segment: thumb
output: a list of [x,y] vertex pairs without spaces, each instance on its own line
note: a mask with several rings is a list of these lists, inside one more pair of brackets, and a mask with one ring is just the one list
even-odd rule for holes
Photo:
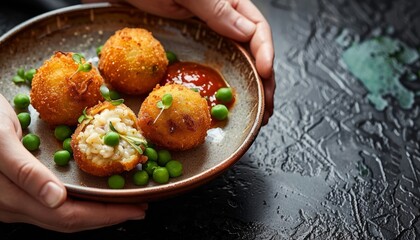
[[6,176],[23,190],[46,206],[52,208],[60,206],[66,200],[66,190],[64,186],[55,175],[51,172],[23,146],[12,127],[12,124],[3,124],[8,121],[3,121],[0,124],[0,136],[0,172]]
[[241,14],[234,8],[229,1],[225,0],[218,0],[214,1],[204,0],[175,0],[175,2],[181,5],[189,10],[206,23],[212,29],[220,34],[239,41],[249,41],[256,29],[256,24]]

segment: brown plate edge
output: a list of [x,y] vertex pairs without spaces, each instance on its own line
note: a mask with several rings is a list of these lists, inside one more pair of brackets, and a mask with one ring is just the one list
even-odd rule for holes
[[[69,195],[76,198],[98,201],[109,202],[145,202],[159,200],[182,194],[206,183],[217,177],[238,161],[250,147],[257,136],[262,125],[262,121],[265,107],[263,84],[261,79],[257,73],[253,59],[247,50],[237,42],[227,39],[231,41],[242,53],[246,57],[252,68],[257,81],[258,99],[256,119],[244,141],[236,151],[225,161],[191,178],[176,182],[147,188],[117,190],[109,189],[101,189],[74,185],[64,183]],[[0,45],[1,45],[16,34],[45,19],[65,13],[98,9],[115,8],[125,8],[128,6],[106,3],[94,3],[90,4],[80,4],[51,11],[27,20],[11,29],[0,37]],[[199,22],[198,20],[191,19],[191,21]]]

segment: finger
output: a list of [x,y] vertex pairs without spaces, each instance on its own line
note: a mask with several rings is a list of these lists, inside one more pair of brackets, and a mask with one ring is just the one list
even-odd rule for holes
[[[149,13],[164,17],[176,19],[180,19],[192,17],[194,15],[190,11],[171,0],[156,0],[152,1],[148,0],[108,0],[108,2],[113,3],[119,3],[126,2],[139,9]],[[104,2],[104,0],[82,0],[82,3],[91,3]]]
[[4,175],[5,174],[0,173],[0,187],[2,190],[2,194],[0,197],[0,221],[9,223],[16,222],[27,222],[28,217],[27,214],[26,209],[37,208],[39,207],[44,208],[41,204],[25,192]]
[[0,150],[0,171],[13,182],[34,198],[40,201],[46,206],[53,208],[58,206],[64,202],[66,198],[66,191],[64,186],[52,172],[51,172],[28,151],[23,146],[16,134],[10,127],[10,120],[5,119],[0,122],[0,137]]
[[4,97],[1,93],[0,96],[0,106],[2,106],[0,112],[2,115],[0,119],[6,119],[2,117],[6,117],[9,118],[12,122],[16,133],[19,138],[22,136],[22,131],[19,120],[18,120],[17,116],[12,107]]
[[14,184],[2,174],[0,174],[0,185],[3,194],[0,197],[0,220],[6,222],[23,222],[33,224],[48,229],[63,232],[72,232],[93,229],[117,224],[129,220],[136,220],[143,219],[148,206],[146,203],[132,204],[120,204],[100,203],[84,201],[78,201],[69,199],[62,205],[58,208],[52,209],[44,206]]
[[271,27],[267,21],[255,5],[250,1],[247,0],[243,1],[239,1],[236,10],[245,17],[253,21],[256,25],[256,29],[250,41],[250,50],[256,61],[256,67],[258,72],[262,78],[266,79],[270,79],[272,74],[273,65],[274,57],[274,50],[272,38]]
[[251,52],[255,58],[256,66],[257,70],[261,77],[266,79],[271,77],[273,65],[274,57],[274,51],[271,39],[265,38],[261,35],[270,35],[269,32],[270,31],[268,27],[264,27],[265,24],[259,24],[255,36],[250,40],[250,46]]
[[[225,0],[217,0],[213,1],[205,0],[176,0],[174,1],[188,9],[207,24],[212,29],[220,34],[239,41],[248,41],[254,33],[256,28],[255,24],[247,18],[242,15],[235,10],[234,6],[229,2]],[[235,4],[239,1],[235,1],[234,0]]]
[[271,77],[267,79],[263,79],[264,83],[264,89],[265,103],[265,107],[262,124],[263,126],[267,124],[269,120],[269,118],[273,115],[274,107],[274,94],[276,86],[274,71],[271,75]]
[[189,10],[173,1],[163,0],[156,0],[152,1],[148,0],[125,0],[129,3],[137,8],[152,14],[158,15],[164,17],[177,19],[181,19],[185,18],[192,17],[193,15]]
[[126,204],[106,203],[83,201],[78,201],[69,199],[58,210],[58,218],[49,218],[48,220],[56,221],[56,219],[62,219],[66,222],[58,226],[57,230],[65,232],[70,232],[100,228],[110,226],[130,220],[140,220],[145,218],[147,208],[147,204]]
[[37,216],[40,218],[29,218],[28,222],[47,229],[63,232],[72,232],[90,230],[115,225],[130,220],[140,220],[145,218],[147,208],[147,204],[124,204],[106,203],[82,201],[68,199],[63,205],[56,209],[46,209],[46,207],[26,209],[31,216]]

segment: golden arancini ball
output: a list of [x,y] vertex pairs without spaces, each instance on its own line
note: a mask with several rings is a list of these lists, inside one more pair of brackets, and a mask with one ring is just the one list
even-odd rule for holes
[[[136,114],[129,108],[123,104],[115,106],[108,102],[103,102],[87,110],[87,118],[80,123],[76,129],[75,133],[72,135],[71,146],[73,150],[73,156],[78,167],[85,172],[95,176],[108,176],[121,173],[133,169],[137,164],[146,162],[147,158],[133,147],[133,143],[143,151],[147,142],[138,129]],[[133,139],[138,142],[127,142]],[[145,144],[136,145],[141,141]]]
[[145,29],[139,28],[124,28],[115,32],[105,43],[100,53],[98,67],[105,80],[116,90],[122,93],[137,95],[148,93],[156,86],[164,76],[168,63],[165,50],[159,41],[153,37],[152,33]]
[[[179,84],[167,84],[164,86],[157,86],[148,96],[141,105],[138,117],[138,122],[144,136],[153,143],[169,150],[185,150],[193,148],[203,143],[211,124],[211,118],[209,108],[206,100],[199,93]],[[170,94],[172,97],[172,104],[160,114],[161,110],[157,105],[162,99],[165,94]]]
[[[42,120],[52,126],[64,124],[69,126],[76,125],[78,118],[86,107],[95,106],[98,102],[104,100],[99,90],[104,81],[99,72],[93,65],[89,71],[78,71],[79,65],[73,58],[74,53],[70,52],[63,52],[57,51],[37,69],[36,73],[33,78],[30,94],[31,102],[32,106],[38,111]],[[78,58],[81,64],[87,64],[83,58]]]

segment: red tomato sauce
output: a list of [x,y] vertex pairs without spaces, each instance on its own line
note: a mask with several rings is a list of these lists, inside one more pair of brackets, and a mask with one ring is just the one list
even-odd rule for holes
[[222,103],[217,100],[215,96],[217,90],[223,87],[229,87],[226,82],[221,75],[216,70],[212,68],[198,63],[192,62],[185,62],[179,61],[169,65],[167,69],[166,75],[160,85],[164,85],[167,83],[174,83],[181,84],[189,88],[198,90],[202,97],[206,97],[209,107],[211,107],[217,104],[224,104],[229,110],[232,106],[235,101],[235,94],[233,94],[233,99],[228,103]]

